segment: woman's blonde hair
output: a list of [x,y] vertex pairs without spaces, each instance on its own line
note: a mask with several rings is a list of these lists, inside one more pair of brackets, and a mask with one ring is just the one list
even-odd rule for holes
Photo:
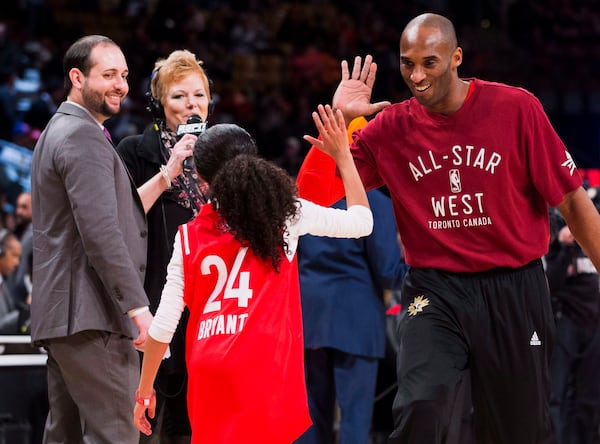
[[151,93],[153,98],[162,104],[164,100],[167,90],[167,86],[182,79],[192,73],[197,73],[201,76],[209,101],[211,100],[210,81],[203,67],[203,62],[197,59],[193,53],[188,50],[175,50],[165,59],[160,59],[156,62],[151,78],[150,87]]

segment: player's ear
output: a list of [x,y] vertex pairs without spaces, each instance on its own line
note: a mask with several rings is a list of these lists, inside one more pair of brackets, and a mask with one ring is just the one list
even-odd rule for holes
[[452,62],[453,68],[457,68],[462,62],[463,56],[462,49],[461,47],[457,47],[454,51],[452,55]]

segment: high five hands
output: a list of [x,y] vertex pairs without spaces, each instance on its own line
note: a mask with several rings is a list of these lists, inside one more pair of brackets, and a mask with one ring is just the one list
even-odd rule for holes
[[317,138],[305,134],[304,139],[322,151],[328,154],[336,160],[341,156],[349,153],[349,148],[347,138],[346,128],[341,110],[334,111],[330,105],[318,105],[318,111],[312,113],[313,120],[321,137]]
[[377,66],[371,55],[367,55],[364,60],[364,64],[361,66],[362,59],[359,55],[355,57],[352,72],[350,72],[348,63],[345,59],[341,63],[341,68],[342,78],[334,94],[332,105],[334,109],[338,109],[342,111],[346,125],[347,125],[356,117],[372,115],[391,105],[390,101],[382,101],[374,103],[370,103],[372,91],[376,76]]

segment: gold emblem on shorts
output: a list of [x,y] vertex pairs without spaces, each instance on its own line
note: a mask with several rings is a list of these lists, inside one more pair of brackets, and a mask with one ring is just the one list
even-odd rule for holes
[[416,296],[413,301],[409,306],[408,308],[408,312],[410,316],[414,316],[418,313],[423,311],[424,307],[428,306],[429,304],[429,299],[424,297],[425,296],[419,295],[421,296]]

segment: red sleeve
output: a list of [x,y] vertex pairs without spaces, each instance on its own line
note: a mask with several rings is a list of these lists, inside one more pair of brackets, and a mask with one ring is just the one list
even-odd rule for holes
[[[338,201],[345,195],[344,188],[341,178],[337,173],[337,167],[335,162],[332,157],[313,146],[305,158],[297,177],[298,195],[302,198],[327,207]],[[352,143],[352,133],[356,130],[365,126],[368,123],[364,117],[360,117],[353,120],[348,127],[348,137],[349,143]]]

